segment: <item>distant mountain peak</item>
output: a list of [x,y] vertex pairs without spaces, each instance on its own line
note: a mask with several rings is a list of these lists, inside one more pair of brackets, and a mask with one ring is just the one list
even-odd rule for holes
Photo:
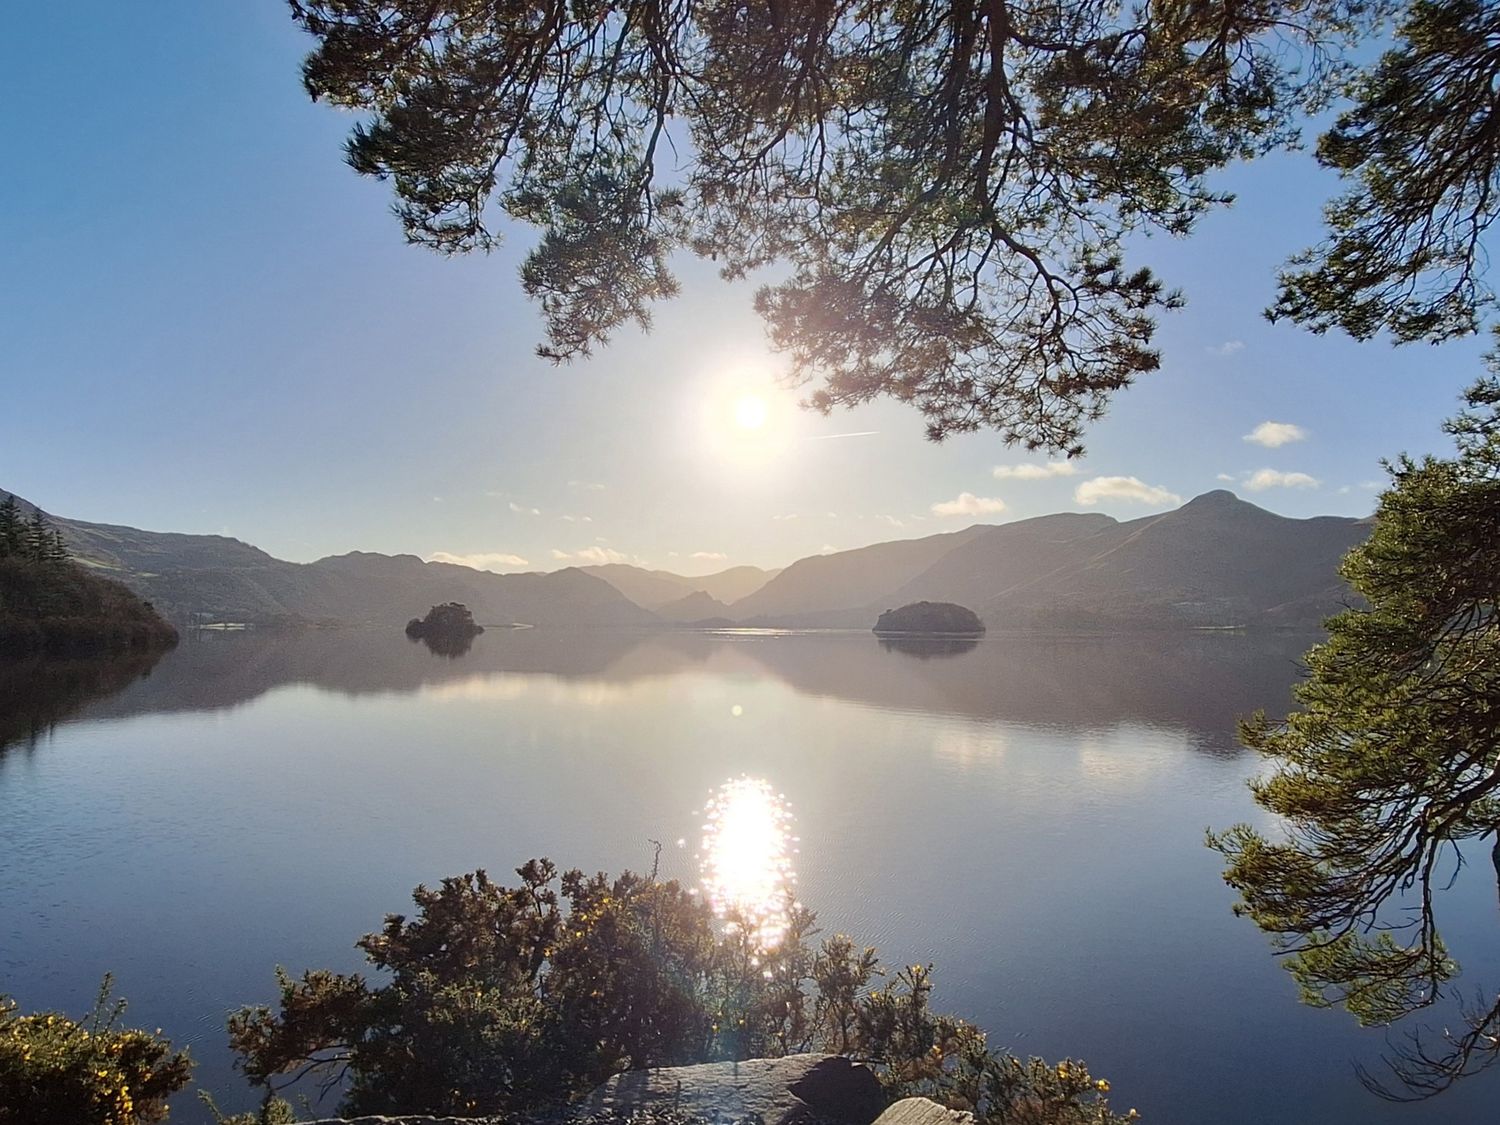
[[1227,507],[1236,505],[1255,506],[1243,500],[1233,492],[1225,489],[1215,489],[1194,497],[1181,507],[1186,508],[1198,508]]

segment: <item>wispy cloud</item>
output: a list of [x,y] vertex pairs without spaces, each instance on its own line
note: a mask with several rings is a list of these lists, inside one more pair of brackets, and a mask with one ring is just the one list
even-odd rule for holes
[[1163,487],[1149,485],[1132,476],[1100,476],[1078,484],[1074,494],[1075,502],[1085,506],[1093,506],[1101,501],[1112,500],[1144,504],[1153,506],[1180,505],[1183,498]]
[[884,522],[895,528],[900,528],[905,526],[905,521],[893,515],[887,514],[883,514],[875,517],[878,520]]
[[569,514],[563,514],[558,517],[560,521],[571,523],[592,523],[592,517],[588,516],[576,516]]
[[836,553],[839,549],[831,544],[825,543],[819,550],[819,554],[827,554]]
[[997,479],[1028,480],[1037,480],[1077,475],[1078,467],[1074,461],[1050,461],[1043,464],[1029,463],[995,466],[992,475]]
[[509,508],[513,513],[524,514],[534,516],[540,516],[541,512],[539,508],[521,504],[513,500],[508,503]]
[[1209,346],[1205,350],[1212,354],[1224,357],[1232,355],[1244,349],[1246,345],[1243,340],[1233,339],[1217,345]]
[[848,432],[832,434],[816,435],[809,436],[808,440],[820,441],[821,440],[832,440],[850,438],[857,438],[871,436],[878,436],[882,431],[861,431],[857,432]]
[[1263,468],[1251,474],[1246,480],[1245,486],[1248,490],[1258,492],[1273,488],[1317,488],[1320,482],[1315,478],[1303,472],[1285,472],[1268,468]]
[[438,551],[427,556],[427,561],[453,564],[487,571],[502,572],[526,568],[530,565],[527,559],[514,554],[502,552],[484,552],[465,554],[458,554]]
[[1217,481],[1229,483],[1234,482],[1236,478],[1232,475],[1227,473],[1219,473],[1216,477]]
[[794,521],[800,518],[799,513],[786,513],[784,514],[777,514],[772,516],[773,521]]
[[995,497],[981,497],[969,492],[961,492],[955,499],[934,503],[931,507],[932,514],[939,516],[968,516],[997,514],[1006,510],[1006,504],[1002,499]]
[[697,560],[718,562],[726,560],[728,556],[722,552],[698,551],[691,554],[690,558]]
[[603,491],[606,487],[604,483],[576,480],[569,480],[566,485],[574,491],[587,492],[592,492]]
[[602,565],[616,563],[630,563],[634,561],[631,557],[622,552],[606,546],[594,545],[570,552],[554,548],[550,553],[554,560],[572,565]]
[[1271,421],[1265,421],[1256,426],[1250,433],[1243,435],[1243,440],[1269,448],[1277,448],[1290,443],[1306,440],[1309,435],[1303,427],[1291,423]]

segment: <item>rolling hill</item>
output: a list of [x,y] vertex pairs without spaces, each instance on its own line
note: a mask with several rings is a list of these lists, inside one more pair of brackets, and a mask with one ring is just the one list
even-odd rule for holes
[[881,611],[919,601],[956,603],[976,611],[989,628],[1078,629],[1201,627],[1310,627],[1341,607],[1349,594],[1336,572],[1341,557],[1369,533],[1369,521],[1335,517],[1291,520],[1215,490],[1166,513],[1123,522],[1099,513],[1063,513],[804,558],[779,571],[739,566],[702,578],[621,565],[504,575],[402,555],[353,552],[303,564],[279,560],[247,543],[223,536],[164,533],[51,517],[77,559],[100,574],[118,579],[179,622],[200,618],[264,623],[400,625],[434,604],[456,600],[469,606],[480,624],[647,626],[715,619],[755,626],[869,628]]
[[781,570],[767,570],[752,566],[738,566],[705,576],[689,577],[662,570],[651,570],[627,564],[604,564],[581,567],[584,572],[603,579],[641,607],[655,611],[666,605],[698,592],[706,594],[716,602],[729,603],[749,596],[779,574]]
[[[850,552],[822,557],[816,574],[795,563],[756,597],[730,606],[729,616],[788,626],[868,627],[884,609],[920,601],[953,602],[975,610],[988,627],[1045,629],[1234,626],[1311,627],[1342,607],[1349,595],[1336,570],[1344,554],[1368,535],[1370,521],[1336,517],[1291,519],[1270,513],[1221,489],[1201,496],[1173,511],[1122,523],[1100,513],[1062,513],[991,527],[974,527],[909,579],[871,596],[871,580],[877,575]],[[762,603],[788,575],[804,580],[793,606],[825,606],[821,609],[764,610]],[[844,582],[852,573],[864,582]],[[829,588],[820,592],[812,578]]]
[[225,536],[151,532],[128,527],[71,520],[49,514],[76,560],[98,574],[118,580],[154,604],[166,617],[182,622],[197,619],[293,625],[327,623],[396,626],[442,602],[459,601],[469,606],[480,623],[501,624],[637,626],[655,624],[655,616],[627,599],[610,585],[573,567],[554,572],[502,575],[446,563],[426,562],[414,556],[353,552],[304,564],[277,559],[256,547]]

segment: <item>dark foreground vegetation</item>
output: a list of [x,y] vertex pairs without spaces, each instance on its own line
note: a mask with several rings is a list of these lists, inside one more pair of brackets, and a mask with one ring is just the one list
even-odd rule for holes
[[886,975],[874,952],[838,935],[814,944],[814,914],[790,903],[787,936],[774,949],[757,949],[750,926],[717,923],[706,902],[678,882],[626,873],[617,878],[559,871],[546,859],[519,867],[520,884],[501,887],[480,870],[414,892],[417,916],[389,915],[382,930],[358,941],[379,979],[318,969],[295,979],[279,970],[279,1005],[244,1008],[229,1019],[230,1040],[246,1076],[264,1090],[268,1108],[279,1090],[309,1075],[343,1091],[347,1115],[417,1113],[528,1115],[560,1106],[584,1095],[612,1074],[628,1069],[821,1051],[858,1057],[876,1066],[892,1098],[920,1094],[975,1112],[983,1122],[1025,1121],[1037,1125],[1101,1125],[1133,1119],[1110,1111],[1106,1083],[1073,1059],[1054,1065],[989,1049],[983,1031],[930,1009],[931,970],[915,964]]
[[0,1125],[134,1125],[162,1121],[167,1115],[166,1100],[189,1083],[192,1064],[185,1051],[174,1051],[168,1041],[146,1031],[119,1027],[125,1001],[110,999],[112,981],[107,976],[93,1010],[79,1021],[55,1012],[20,1014],[10,1000],[0,995]]
[[151,606],[121,584],[88,572],[70,559],[61,536],[37,508],[24,518],[14,495],[0,502],[0,653],[35,653],[78,654],[108,651],[161,649],[177,642],[177,632]]

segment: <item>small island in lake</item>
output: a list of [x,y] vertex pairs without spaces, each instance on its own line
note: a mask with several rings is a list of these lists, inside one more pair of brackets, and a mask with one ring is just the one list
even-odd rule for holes
[[471,611],[461,603],[452,602],[431,607],[425,618],[420,619],[414,618],[409,621],[405,629],[407,636],[414,638],[470,638],[484,632],[484,628],[475,623]]
[[893,635],[978,636],[985,632],[985,625],[974,612],[965,607],[953,603],[921,601],[883,612],[872,629],[876,635]]

